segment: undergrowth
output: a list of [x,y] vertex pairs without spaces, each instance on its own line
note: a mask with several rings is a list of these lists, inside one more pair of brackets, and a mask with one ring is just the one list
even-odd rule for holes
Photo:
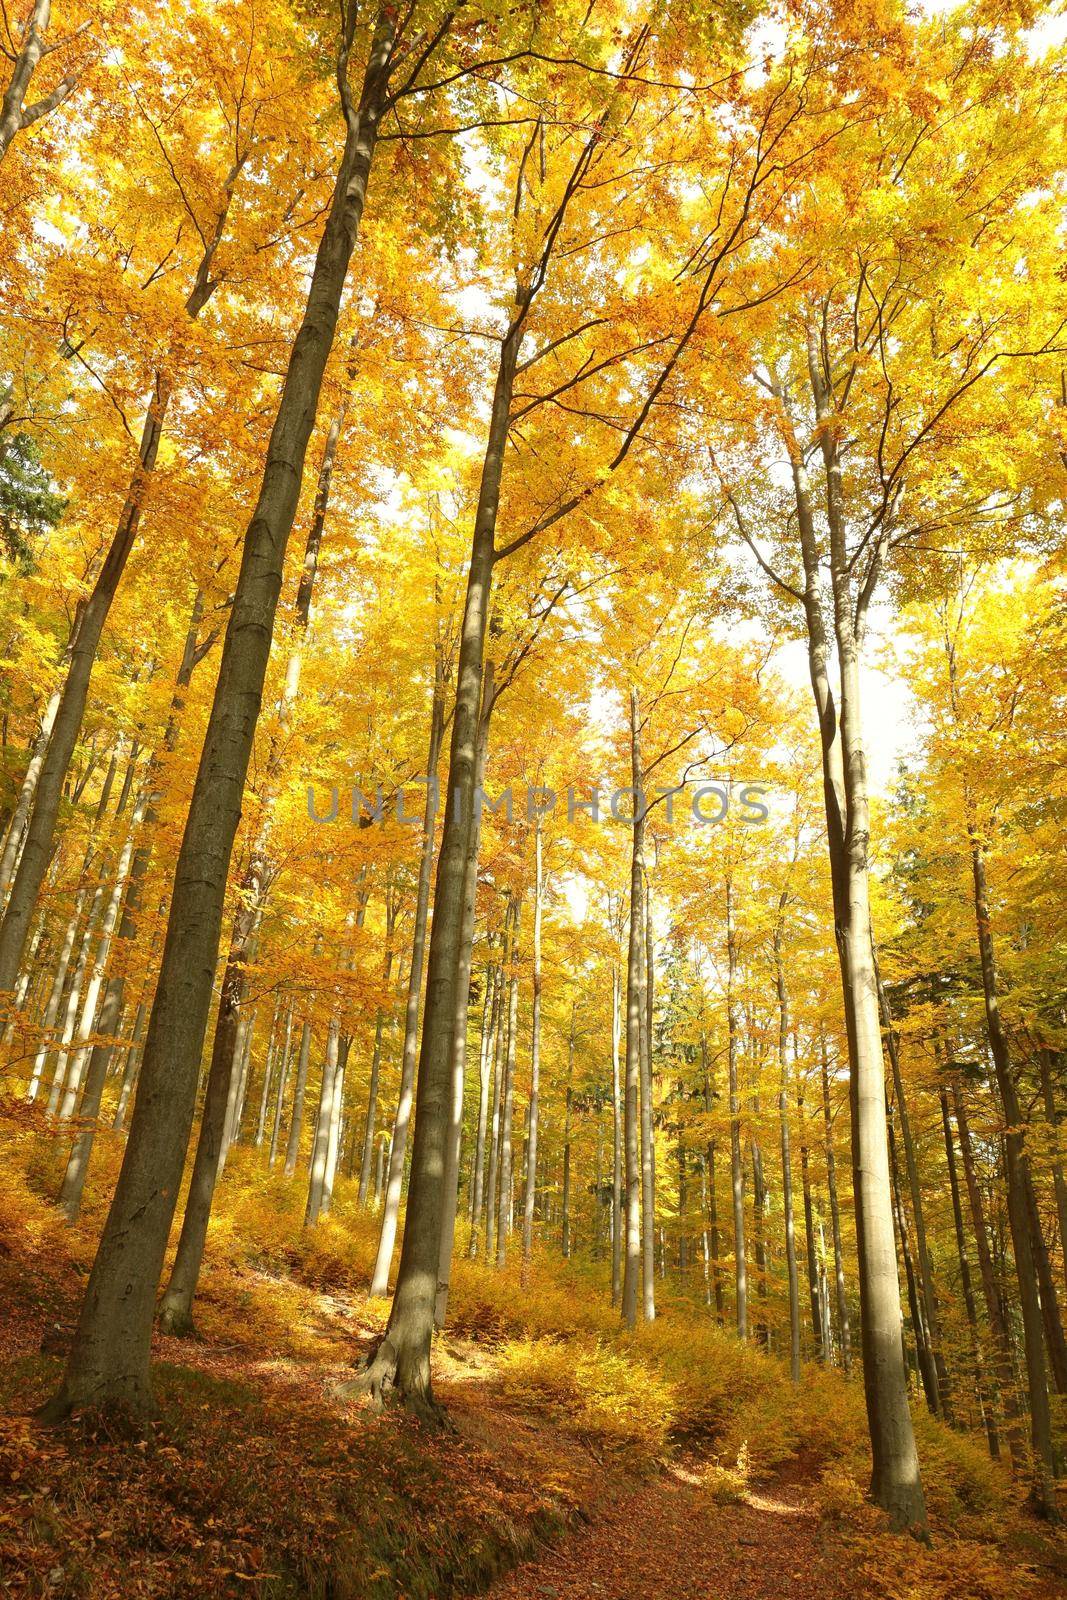
[[[144,1439],[115,1437],[88,1417],[66,1432],[42,1432],[28,1414],[54,1387],[119,1160],[118,1140],[100,1139],[82,1218],[68,1228],[53,1204],[65,1149],[39,1112],[0,1103],[0,1285],[9,1359],[0,1365],[0,1403],[10,1415],[0,1438],[0,1481],[12,1509],[0,1511],[0,1554],[21,1577],[12,1594],[89,1597],[253,1594],[272,1600],[471,1594],[568,1522],[581,1498],[573,1461],[592,1458],[596,1471],[652,1473],[669,1461],[694,1460],[708,1497],[725,1508],[784,1475],[800,1479],[857,1573],[856,1589],[898,1600],[1014,1600],[1026,1591],[1025,1563],[1005,1559],[1005,1544],[1020,1537],[1017,1488],[977,1440],[945,1428],[913,1404],[935,1544],[930,1553],[891,1536],[865,1500],[868,1460],[862,1384],[809,1364],[795,1386],[779,1357],[739,1345],[701,1306],[672,1301],[665,1316],[627,1335],[605,1292],[602,1264],[535,1256],[524,1287],[517,1258],[500,1271],[462,1256],[454,1265],[447,1334],[438,1343],[438,1382],[460,1431],[434,1435],[395,1410],[380,1416],[329,1401],[327,1391],[382,1326],[386,1305],[366,1298],[379,1220],[355,1205],[355,1186],[341,1180],[332,1213],[314,1230],[303,1229],[303,1184],[265,1173],[255,1152],[236,1150],[221,1183],[196,1310],[197,1340],[161,1340],[156,1372],[161,1418]],[[508,1451],[508,1418],[539,1419],[557,1459]]]

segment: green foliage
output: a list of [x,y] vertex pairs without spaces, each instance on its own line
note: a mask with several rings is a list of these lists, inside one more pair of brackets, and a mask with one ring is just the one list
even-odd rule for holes
[[27,575],[34,565],[34,544],[58,523],[67,503],[55,490],[52,479],[41,463],[37,446],[29,434],[21,433],[0,437],[0,550],[20,575]]

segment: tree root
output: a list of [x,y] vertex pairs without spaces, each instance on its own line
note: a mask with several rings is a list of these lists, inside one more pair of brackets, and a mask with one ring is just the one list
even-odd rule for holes
[[77,1428],[87,1436],[102,1437],[113,1443],[144,1438],[152,1429],[158,1417],[158,1411],[153,1403],[140,1407],[119,1399],[104,1402],[80,1403],[63,1386],[55,1395],[34,1410],[33,1416],[41,1426],[55,1428],[67,1425]]
[[354,1379],[330,1386],[329,1392],[332,1397],[344,1400],[362,1400],[377,1412],[392,1404],[401,1406],[426,1426],[438,1431],[455,1431],[445,1408],[434,1398],[428,1372],[406,1372],[395,1346],[388,1336],[383,1336],[362,1360]]
[[199,1337],[191,1314],[164,1304],[157,1315],[157,1325],[160,1331],[172,1337],[195,1339]]

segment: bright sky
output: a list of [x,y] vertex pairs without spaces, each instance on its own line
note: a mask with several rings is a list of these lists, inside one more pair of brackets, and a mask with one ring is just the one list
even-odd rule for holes
[[[874,615],[865,645],[861,682],[861,699],[869,778],[873,791],[885,791],[893,787],[899,758],[907,754],[915,732],[913,724],[914,701],[906,687],[877,666],[883,641],[878,625],[886,626],[890,617]],[[788,682],[810,699],[810,684],[805,643],[797,639],[781,646],[773,658],[774,664]]]

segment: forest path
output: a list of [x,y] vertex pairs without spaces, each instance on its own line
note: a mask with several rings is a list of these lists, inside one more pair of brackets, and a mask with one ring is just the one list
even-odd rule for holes
[[628,1485],[598,1505],[591,1520],[497,1582],[490,1592],[492,1600],[766,1600],[845,1599],[860,1592],[844,1551],[797,1484],[788,1484],[750,1492],[741,1504],[718,1503],[701,1483],[698,1470],[679,1464],[654,1478]]

